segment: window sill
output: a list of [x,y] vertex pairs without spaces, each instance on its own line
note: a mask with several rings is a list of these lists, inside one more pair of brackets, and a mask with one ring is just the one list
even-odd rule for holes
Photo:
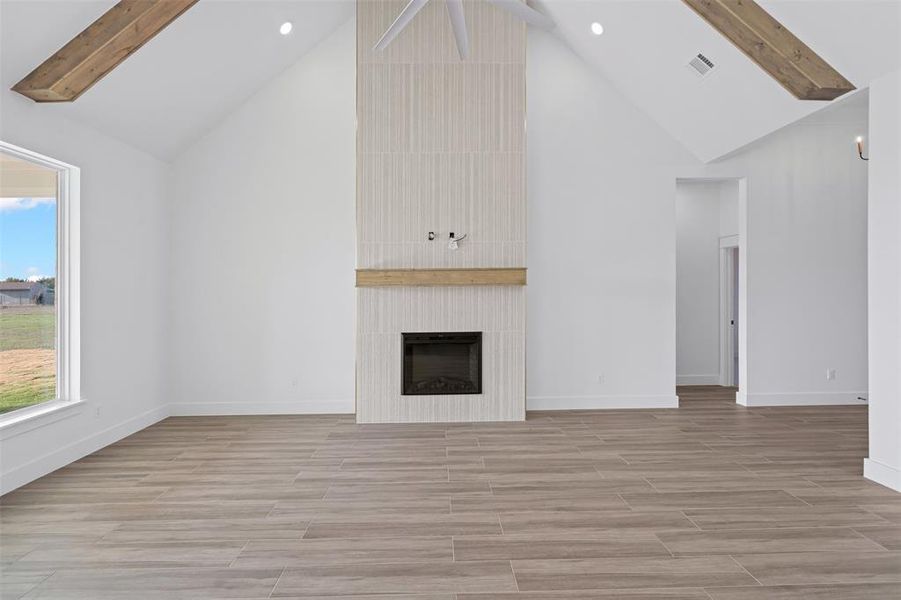
[[31,407],[20,409],[7,414],[0,416],[0,440],[5,440],[61,420],[78,415],[84,410],[85,400],[64,401],[60,400],[55,400]]

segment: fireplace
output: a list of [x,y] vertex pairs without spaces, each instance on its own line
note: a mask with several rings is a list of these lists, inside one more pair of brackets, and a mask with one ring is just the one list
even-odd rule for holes
[[402,395],[412,395],[482,394],[482,332],[436,332],[434,333],[403,333],[403,384]]

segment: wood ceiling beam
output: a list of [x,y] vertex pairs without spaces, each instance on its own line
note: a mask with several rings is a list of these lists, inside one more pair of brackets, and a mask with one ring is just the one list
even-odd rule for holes
[[682,0],[691,8],[796,97],[802,100],[832,100],[856,88],[855,86],[774,18],[753,0]]
[[122,0],[114,6],[14,86],[13,90],[37,102],[72,102],[198,1],[194,0]]

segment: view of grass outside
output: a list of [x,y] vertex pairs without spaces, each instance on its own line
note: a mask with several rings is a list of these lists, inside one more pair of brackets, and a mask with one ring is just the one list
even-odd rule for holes
[[56,341],[57,202],[58,176],[55,170],[5,152],[0,152],[0,414],[56,399],[57,362]]
[[38,305],[4,306],[0,309],[0,382],[0,414],[9,411],[54,399],[56,392],[56,369],[55,336],[56,318],[54,306]]

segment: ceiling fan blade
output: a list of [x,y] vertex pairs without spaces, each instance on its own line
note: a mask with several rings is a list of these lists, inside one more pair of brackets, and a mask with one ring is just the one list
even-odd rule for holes
[[529,6],[523,0],[487,0],[491,3],[513,14],[530,25],[546,30],[552,30],[555,26],[553,20]]
[[411,0],[375,45],[373,50],[384,50],[409,23],[419,11],[429,0]]
[[467,58],[469,42],[464,10],[463,4],[463,0],[446,0],[446,4],[453,29],[458,49],[461,59]]

